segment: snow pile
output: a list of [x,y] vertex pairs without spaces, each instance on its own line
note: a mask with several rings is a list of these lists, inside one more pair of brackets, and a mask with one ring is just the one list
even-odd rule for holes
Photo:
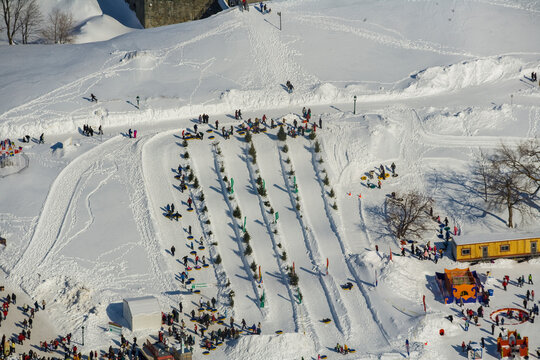
[[516,58],[508,56],[503,56],[499,57],[492,57],[482,58],[471,61],[466,61],[446,66],[438,66],[432,67],[415,74],[411,75],[412,81],[404,90],[404,94],[417,96],[420,95],[431,95],[444,92],[453,91],[469,87],[482,85],[509,77],[514,77],[519,76],[523,62]]
[[114,37],[130,32],[134,30],[123,25],[115,19],[107,15],[103,14],[101,15],[92,17],[87,20],[80,26],[79,31],[75,39],[75,43],[85,43],[109,40]]
[[253,360],[281,359],[286,360],[300,359],[303,355],[306,358],[310,358],[316,351],[313,341],[308,335],[297,333],[289,333],[280,335],[263,335],[243,336],[237,341],[230,344],[225,350],[229,359],[238,359],[243,358]]

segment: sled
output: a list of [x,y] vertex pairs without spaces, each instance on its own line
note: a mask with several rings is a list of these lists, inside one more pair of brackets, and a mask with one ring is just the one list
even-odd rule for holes
[[328,318],[326,319],[321,320],[321,322],[325,323],[326,324],[330,323],[331,321],[332,320]]
[[372,189],[376,188],[378,186],[374,184],[369,184],[368,186]]
[[190,281],[194,281],[195,280],[192,276],[192,278],[187,279]]
[[223,345],[223,342],[219,342],[218,341],[217,346],[219,346]]
[[354,353],[357,351],[354,349],[349,349],[349,353]]
[[262,132],[267,132],[267,128],[266,127],[260,130]]
[[277,334],[281,334],[284,332],[281,330],[279,330],[274,332]]
[[366,176],[362,176],[361,179],[361,180],[365,180],[363,181],[367,180],[367,177]]
[[198,321],[194,318],[191,318],[190,320],[191,322],[195,322]]
[[186,285],[190,285],[192,282],[193,281],[188,281],[190,280],[186,281]]
[[242,135],[241,136],[245,135],[245,131],[238,131],[238,135]]
[[211,129],[206,130],[207,133],[211,133],[214,131]]
[[385,178],[391,177],[390,176],[390,174],[389,173],[385,173]]
[[209,310],[211,311],[210,312],[214,313],[217,312],[217,309],[213,308]]
[[341,284],[342,289],[347,290],[351,290],[354,286],[353,284],[349,283],[348,284],[342,285]]
[[189,212],[193,212],[194,209],[192,208],[188,208],[187,211]]
[[209,264],[204,264],[203,267],[205,268],[209,267]]
[[327,359],[327,355],[321,355],[321,359]]
[[199,291],[201,290],[197,289],[193,291],[193,293],[198,294],[201,292]]
[[225,323],[221,320],[220,319],[217,323],[220,325],[223,325]]
[[218,321],[219,320],[223,321],[226,317],[222,315],[218,317]]
[[201,268],[202,267],[197,265],[195,268],[196,270],[200,270]]
[[175,175],[174,178],[178,180],[182,179],[181,178],[181,176],[179,175]]
[[215,136],[212,135],[207,138],[211,140],[215,139]]
[[211,353],[208,351],[204,351],[203,353],[204,355],[208,355]]
[[397,177],[399,175],[394,173],[392,176],[393,177]]
[[193,270],[191,269],[193,268],[186,268],[186,269],[188,272]]
[[191,255],[196,255],[197,252],[193,250],[193,251],[190,252]]
[[202,307],[198,308],[199,313],[200,312],[203,312],[205,310],[203,309],[205,308]]
[[445,232],[446,231],[449,231],[450,229],[450,227],[446,226],[448,227],[444,227]]
[[199,246],[198,249],[201,250],[205,250],[205,247],[203,246]]

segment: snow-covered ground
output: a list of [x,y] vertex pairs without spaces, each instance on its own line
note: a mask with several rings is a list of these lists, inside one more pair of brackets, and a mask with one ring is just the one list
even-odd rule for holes
[[[434,211],[468,234],[506,231],[504,212],[485,211],[485,205],[470,187],[469,171],[476,152],[539,136],[540,88],[528,79],[540,66],[540,2],[531,0],[441,1],[377,1],[286,0],[268,2],[272,12],[263,16],[254,5],[248,13],[234,8],[200,21],[129,33],[107,41],[73,45],[0,46],[0,139],[45,134],[45,145],[20,143],[31,162],[27,170],[0,179],[0,235],[8,240],[7,248],[0,246],[0,266],[7,274],[6,289],[48,302],[44,328],[36,332],[35,343],[55,336],[40,334],[73,332],[77,342],[85,325],[84,351],[107,348],[117,338],[104,331],[109,320],[122,323],[120,302],[126,297],[154,294],[165,312],[183,302],[186,313],[215,296],[219,313],[262,326],[262,336],[242,336],[210,353],[217,359],[316,359],[319,353],[335,359],[334,345],[339,342],[357,350],[344,358],[400,359],[406,356],[405,339],[411,341],[411,357],[425,359],[459,359],[462,341],[486,339],[486,359],[496,358],[496,345],[488,315],[466,333],[458,315],[452,324],[444,316],[461,312],[456,305],[444,305],[433,276],[445,268],[467,267],[446,256],[437,263],[399,256],[397,242],[387,233],[381,215],[387,194],[414,189],[435,198]],[[219,128],[239,125],[233,110],[241,108],[244,120],[263,117],[289,123],[300,119],[303,106],[311,108],[314,122],[321,119],[323,127],[315,132],[323,150],[314,153],[314,140],[287,138],[288,152],[276,138],[277,128],[253,136],[258,161],[252,164],[247,144],[238,133],[226,141],[219,131],[205,133],[219,119]],[[523,263],[507,260],[470,266],[495,293],[487,313],[506,306],[522,307],[523,292],[538,285],[502,290],[499,279],[531,274],[540,282],[540,260]],[[80,42],[112,38],[108,16],[118,19],[117,27],[136,27],[119,5],[95,0],[79,19],[89,19],[81,29]],[[182,257],[190,252],[189,226],[197,252],[211,265],[188,274],[206,286],[195,296],[181,286]],[[368,189],[360,178],[368,171],[395,162],[399,176],[384,181],[381,189]],[[201,113],[210,114],[210,125],[198,125],[206,138],[182,144],[181,131],[191,131]],[[179,164],[192,170],[200,185],[181,192],[175,175]],[[515,326],[535,350],[540,344],[537,322]],[[419,242],[441,245],[436,222]],[[104,127],[104,136],[85,137],[80,133],[84,124]],[[537,213],[530,220],[516,219],[518,230],[536,231]],[[183,216],[176,222],[162,216],[171,202]],[[246,244],[242,241],[244,216],[253,254],[244,256]],[[291,286],[287,273],[294,263],[300,286]],[[267,196],[259,196],[256,186],[258,175],[264,180]],[[283,89],[287,79],[296,87],[291,95]],[[188,196],[195,201],[194,212],[186,211]],[[138,129],[137,139],[127,137],[127,128]],[[1,327],[10,334],[16,330],[14,322]],[[348,281],[355,285],[351,292],[340,289]],[[231,177],[234,181],[234,194],[226,193]],[[240,220],[232,215],[236,205],[242,210]],[[229,307],[229,291],[234,290],[234,307]],[[253,278],[261,265],[262,283]],[[279,31],[278,10],[282,15],[283,31]],[[258,307],[261,295],[265,294],[265,308]],[[91,92],[99,102],[89,102]],[[426,295],[427,313],[421,302]],[[219,253],[222,263],[213,263]]]

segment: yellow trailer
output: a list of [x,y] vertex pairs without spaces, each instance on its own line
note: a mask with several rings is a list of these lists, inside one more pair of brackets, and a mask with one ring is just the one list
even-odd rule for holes
[[527,233],[507,232],[509,233],[481,234],[473,234],[455,237],[452,241],[452,249],[454,257],[457,261],[464,261],[487,260],[501,258],[526,257],[538,255],[538,244],[540,241],[540,233]]

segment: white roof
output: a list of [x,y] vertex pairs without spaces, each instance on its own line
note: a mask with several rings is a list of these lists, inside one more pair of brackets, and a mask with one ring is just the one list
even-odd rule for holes
[[152,314],[157,313],[161,314],[161,312],[157,298],[153,296],[144,296],[146,297],[132,298],[124,299],[125,302],[127,302],[132,316],[144,314]]
[[453,239],[456,245],[470,245],[482,243],[487,243],[504,241],[524,239],[531,238],[540,238],[540,231],[534,233],[516,232],[494,233],[469,234],[462,236],[455,236]]

